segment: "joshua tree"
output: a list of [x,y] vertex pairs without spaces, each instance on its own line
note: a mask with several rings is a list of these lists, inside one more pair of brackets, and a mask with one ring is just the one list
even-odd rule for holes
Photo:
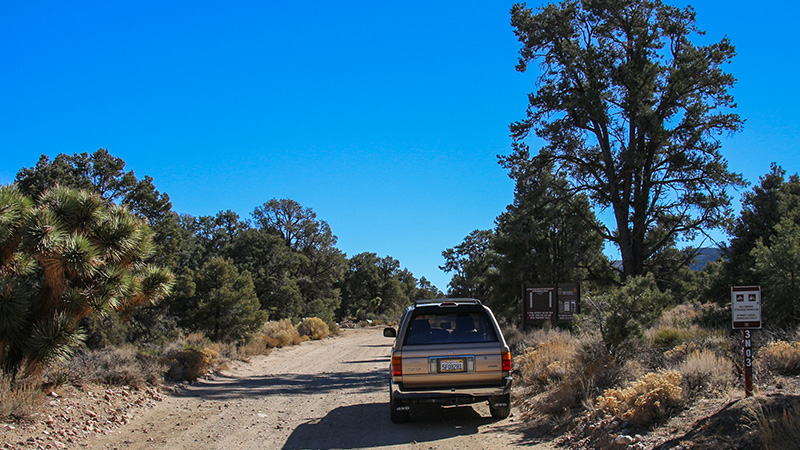
[[13,186],[2,186],[0,190],[0,369],[13,375],[23,370],[28,374],[35,373],[45,365],[69,357],[84,338],[79,321],[93,314],[102,314],[114,310],[124,313],[137,306],[156,302],[168,294],[174,278],[168,270],[148,264],[147,259],[152,252],[151,231],[145,222],[124,208],[105,202],[98,194],[57,186],[45,192],[35,201],[25,197]]

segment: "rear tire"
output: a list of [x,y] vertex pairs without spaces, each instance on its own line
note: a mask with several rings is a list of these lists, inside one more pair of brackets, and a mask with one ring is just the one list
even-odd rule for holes
[[408,407],[400,401],[394,398],[390,389],[390,415],[392,423],[404,423],[409,421],[410,417],[410,411],[407,409],[398,410],[399,407]]
[[510,393],[505,395],[497,397],[489,401],[491,416],[496,419],[504,419],[510,416],[511,404]]

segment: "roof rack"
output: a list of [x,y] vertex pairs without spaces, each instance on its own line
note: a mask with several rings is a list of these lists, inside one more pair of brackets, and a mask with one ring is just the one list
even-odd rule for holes
[[452,303],[455,304],[469,304],[482,305],[482,302],[480,300],[469,298],[441,298],[437,299],[418,300],[414,302],[414,306],[436,304]]

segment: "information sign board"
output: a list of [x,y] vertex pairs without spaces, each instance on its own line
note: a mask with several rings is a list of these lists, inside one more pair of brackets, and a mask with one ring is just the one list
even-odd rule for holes
[[732,323],[733,329],[759,329],[762,327],[761,320],[761,291],[760,286],[731,286],[732,310]]
[[526,322],[534,322],[552,320],[556,293],[554,286],[532,286],[526,288],[526,297],[524,302],[525,316]]
[[527,285],[524,292],[523,307],[523,318],[526,324],[541,324],[547,321],[569,321],[574,320],[574,315],[580,313],[580,287],[575,282],[555,285]]

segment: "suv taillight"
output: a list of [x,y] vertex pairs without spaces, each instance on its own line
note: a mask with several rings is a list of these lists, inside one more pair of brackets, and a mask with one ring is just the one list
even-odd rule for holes
[[402,376],[402,360],[401,356],[392,356],[391,364],[392,368],[392,375],[395,376]]
[[502,371],[506,372],[510,372],[511,370],[512,362],[511,357],[511,353],[509,352],[502,352]]

